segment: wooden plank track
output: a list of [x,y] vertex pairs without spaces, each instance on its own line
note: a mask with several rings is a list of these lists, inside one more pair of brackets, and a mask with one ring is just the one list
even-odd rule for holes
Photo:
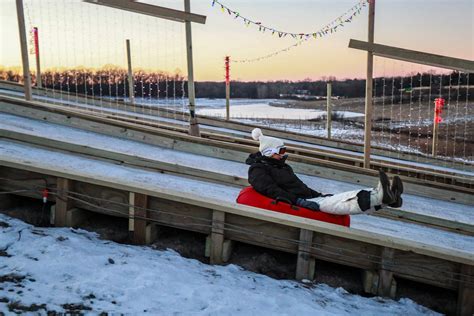
[[[15,132],[8,132],[0,129],[0,136],[37,145],[48,145],[47,147],[62,151],[77,153],[83,155],[93,156],[94,158],[112,160],[118,163],[150,169],[173,174],[182,175],[193,178],[205,179],[209,181],[214,181],[218,183],[223,183],[241,187],[248,185],[247,179],[233,175],[210,171],[177,164],[158,161],[132,155],[109,151],[98,148],[93,148],[86,146],[48,139]],[[423,224],[443,229],[456,231],[469,234],[474,235],[474,227],[471,225],[425,215],[422,215],[397,209],[387,209],[376,213],[373,215]]]
[[[95,118],[83,113],[76,113],[66,110],[62,113],[57,109],[47,108],[47,117],[39,111],[31,108],[24,108],[20,111],[15,111],[12,106],[2,104],[1,110],[16,114],[34,118],[44,118],[54,123],[64,124],[90,130],[115,136],[123,136],[144,142],[162,146],[167,146],[187,151],[191,149],[180,141],[187,142],[200,145],[193,145],[192,152],[237,161],[243,161],[247,153],[255,150],[254,147],[219,141],[205,140],[173,132],[144,127],[137,124],[127,123],[119,123],[113,120]],[[292,155],[291,159],[294,161],[300,161],[315,166],[320,166],[327,170],[329,168],[337,168],[339,173],[346,171],[350,173],[356,172],[360,175],[367,174],[373,176],[377,175],[375,170],[365,170],[340,163],[332,162],[320,159]],[[445,193],[436,195],[438,196],[462,202],[462,199],[454,194],[449,195],[445,195],[446,191],[463,190],[458,186],[460,181],[456,181],[457,185],[450,185],[426,180],[404,177],[406,183],[422,183],[419,189],[423,190],[429,186],[428,192],[434,189],[438,186]],[[466,188],[466,193],[472,194],[472,189]],[[209,151],[209,146],[216,146],[216,149]],[[115,133],[109,128],[116,128]],[[468,187],[472,187],[471,179]],[[65,114],[68,118],[60,117]],[[442,178],[445,179],[447,176],[443,174]],[[89,126],[93,123],[94,129]],[[157,142],[158,138],[163,141]],[[304,171],[298,171],[302,173],[307,173]],[[461,182],[461,187],[465,184]],[[172,139],[165,139],[167,137]]]

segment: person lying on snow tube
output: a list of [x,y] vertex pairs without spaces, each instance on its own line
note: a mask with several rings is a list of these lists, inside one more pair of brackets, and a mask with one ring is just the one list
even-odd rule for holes
[[379,172],[379,183],[375,188],[351,191],[335,194],[323,194],[310,188],[297,177],[290,166],[286,162],[287,157],[286,148],[282,140],[272,137],[264,136],[259,128],[255,128],[252,132],[252,138],[260,142],[259,152],[250,154],[246,161],[250,167],[248,173],[248,180],[251,185],[258,193],[276,200],[283,200],[295,205],[315,211],[319,211],[339,215],[348,215],[364,213],[369,211],[378,210],[387,205],[396,208],[401,207],[402,203],[403,184],[399,177],[395,176],[391,184],[387,175],[383,171]]

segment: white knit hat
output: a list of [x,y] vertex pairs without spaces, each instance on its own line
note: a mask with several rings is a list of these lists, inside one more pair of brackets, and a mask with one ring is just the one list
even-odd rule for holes
[[285,147],[283,141],[277,138],[263,135],[261,129],[257,128],[256,128],[252,130],[252,137],[254,140],[258,140],[260,143],[259,150],[263,156],[271,157],[274,153],[275,154],[279,153],[280,149],[284,147]]

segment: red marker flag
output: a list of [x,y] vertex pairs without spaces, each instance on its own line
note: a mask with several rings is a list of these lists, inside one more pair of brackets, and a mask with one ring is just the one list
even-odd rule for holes
[[230,58],[231,57],[227,56],[225,58],[225,75],[226,85],[229,85],[230,81]]

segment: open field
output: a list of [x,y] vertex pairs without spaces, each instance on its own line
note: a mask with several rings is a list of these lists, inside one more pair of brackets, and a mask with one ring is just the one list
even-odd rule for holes
[[[434,104],[428,101],[426,96],[418,96],[412,95],[411,98],[396,99],[391,97],[378,97],[374,99],[373,143],[376,145],[427,154],[432,153]],[[438,145],[438,155],[467,162],[474,162],[474,102],[470,100],[462,100],[456,98],[446,104],[441,115],[443,121],[439,124]],[[349,139],[362,144],[363,140],[364,121],[363,117],[353,118],[341,117],[336,115],[333,119],[332,138]],[[276,121],[266,120],[256,120],[268,126],[279,126],[283,129],[326,137],[326,117],[322,117],[318,120],[304,121],[296,123],[283,120]],[[273,106],[298,109],[310,109],[326,111],[326,100],[309,101],[291,100],[279,100],[269,103]],[[365,98],[359,98],[332,100],[333,110],[338,112],[347,111],[358,113],[365,113]]]

